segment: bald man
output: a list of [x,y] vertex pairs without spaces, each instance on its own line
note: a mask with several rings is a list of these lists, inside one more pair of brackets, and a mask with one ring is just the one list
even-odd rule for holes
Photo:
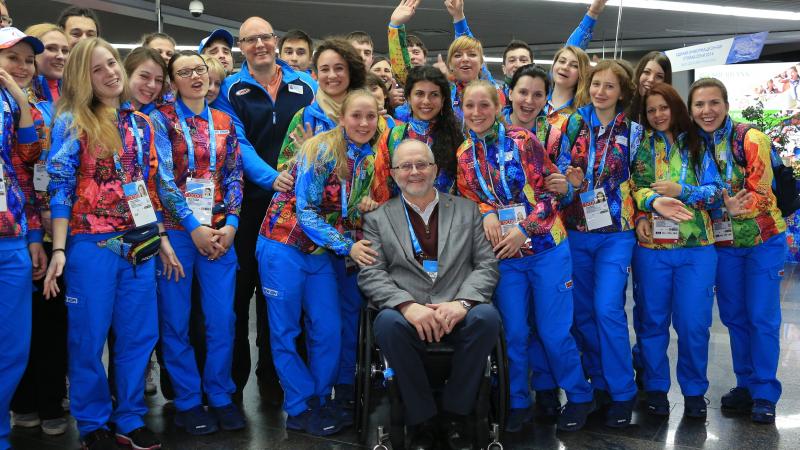
[[279,149],[292,118],[297,111],[313,102],[317,84],[308,74],[296,71],[276,56],[277,37],[270,23],[259,17],[250,17],[240,26],[238,43],[245,59],[240,72],[225,78],[219,96],[211,106],[229,113],[233,117],[240,135],[247,136],[240,144],[245,175],[244,198],[235,243],[240,269],[237,275],[235,304],[236,324],[232,375],[240,396],[250,375],[249,316],[250,299],[256,292],[258,362],[257,373],[260,385],[275,388],[268,391],[280,395],[268,341],[269,331],[264,297],[260,289],[255,289],[260,285],[254,251],[261,224],[274,191],[291,189],[293,184],[291,174],[275,172]]

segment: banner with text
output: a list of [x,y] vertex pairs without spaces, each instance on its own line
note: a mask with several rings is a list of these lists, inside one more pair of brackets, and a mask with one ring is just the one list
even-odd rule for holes
[[666,51],[665,54],[669,57],[673,72],[677,72],[704,67],[728,64],[754,60],[759,58],[769,32],[758,33],[738,36],[733,38]]

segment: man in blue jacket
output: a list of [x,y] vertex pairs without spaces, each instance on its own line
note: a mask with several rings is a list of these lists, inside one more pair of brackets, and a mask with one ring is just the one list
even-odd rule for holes
[[235,305],[236,325],[232,374],[239,397],[249,377],[251,368],[248,333],[250,299],[256,291],[258,363],[256,371],[260,384],[271,392],[280,393],[273,365],[268,339],[269,334],[265,298],[256,287],[260,285],[254,251],[260,226],[275,190],[285,191],[292,187],[293,179],[287,172],[279,173],[275,170],[279,151],[290,121],[297,111],[313,102],[317,84],[308,74],[294,70],[286,63],[276,57],[277,38],[271,25],[261,17],[251,17],[244,21],[239,30],[239,46],[245,59],[240,71],[224,79],[219,96],[212,106],[229,113],[234,119],[240,136],[245,135],[247,140],[239,139],[245,175],[244,197],[235,246],[240,268],[237,275]]

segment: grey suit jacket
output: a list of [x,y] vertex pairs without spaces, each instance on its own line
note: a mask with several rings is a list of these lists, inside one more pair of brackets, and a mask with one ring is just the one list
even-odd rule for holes
[[461,299],[485,303],[490,301],[499,276],[498,262],[484,234],[480,212],[473,202],[462,198],[440,193],[438,209],[438,276],[433,282],[414,257],[407,221],[404,211],[404,201],[400,195],[363,217],[363,228],[366,239],[372,242],[372,248],[378,252],[377,262],[361,269],[358,278],[359,286],[374,308],[393,308],[410,300],[421,304],[440,303]]

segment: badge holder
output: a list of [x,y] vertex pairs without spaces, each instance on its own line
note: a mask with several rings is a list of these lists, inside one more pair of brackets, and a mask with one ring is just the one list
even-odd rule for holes
[[580,194],[580,199],[586,220],[587,228],[590,231],[610,226],[612,225],[612,220],[610,214],[610,210],[607,197],[604,188],[598,188]]
[[723,207],[724,208],[720,208],[721,216],[712,220],[712,225],[715,242],[724,245],[729,245],[733,243],[733,238],[732,221],[727,209]]
[[123,184],[123,191],[134,221],[136,227],[141,227],[156,222],[157,220],[154,209],[145,184],[143,180],[139,180],[132,182]]
[[0,164],[0,212],[4,212],[8,211],[7,196],[7,192],[5,178],[4,167],[1,161]]
[[679,224],[654,212],[652,215],[653,233],[653,242],[660,244],[670,244],[677,243],[679,239],[679,232],[680,234]]
[[211,226],[212,222],[215,190],[213,180],[188,177],[186,183],[186,187],[185,196],[188,206],[197,220],[203,225],[207,226]]

